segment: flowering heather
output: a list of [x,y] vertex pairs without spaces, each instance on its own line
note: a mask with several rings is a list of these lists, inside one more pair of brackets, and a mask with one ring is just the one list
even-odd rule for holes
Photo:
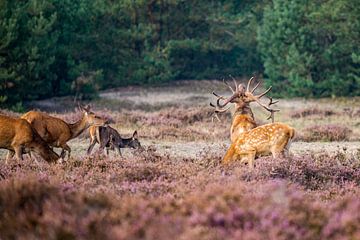
[[145,151],[124,159],[99,155],[73,158],[63,164],[48,165],[44,162],[35,163],[27,159],[22,162],[12,162],[8,165],[2,165],[0,172],[0,231],[2,239],[23,238],[29,239],[33,238],[128,239],[240,239],[337,239],[341,237],[356,239],[360,237],[359,227],[360,221],[360,202],[358,198],[360,182],[360,163],[358,158],[340,154],[330,155],[326,154],[318,155],[312,154],[281,159],[274,159],[267,157],[257,159],[255,169],[251,171],[247,166],[236,163],[223,168],[219,163],[223,154],[211,153],[205,148],[196,158],[175,158],[157,153],[156,147],[150,145]]
[[302,134],[299,138],[304,141],[309,141],[307,142],[316,141],[340,141],[349,140],[350,134],[353,132],[348,127],[339,125],[331,124],[324,124],[320,125],[317,125],[311,126],[305,129],[304,130]]
[[293,111],[290,115],[291,118],[296,118],[312,116],[314,115],[319,116],[326,117],[331,116],[337,114],[335,111],[328,109],[311,108],[307,108],[305,109],[301,109]]
[[[220,163],[229,144],[230,113],[222,114],[219,121],[211,121],[213,110],[209,105],[214,84],[210,81],[205,90],[203,84],[198,85],[202,92],[179,84],[185,88],[178,92],[167,87],[159,96],[157,91],[145,93],[155,97],[149,103],[142,93],[125,89],[121,94],[111,93],[116,98],[99,100],[94,103],[94,111],[99,115],[112,121],[112,125],[124,136],[138,129],[140,142],[146,149],[142,152],[123,149],[124,159],[112,152],[109,157],[95,150],[89,157],[85,153],[89,143],[85,140],[77,138],[68,143],[73,150],[71,159],[61,164],[49,164],[43,160],[32,161],[26,156],[24,161],[13,160],[6,164],[0,160],[0,239],[192,239],[360,239],[360,149],[357,142],[294,142],[290,149],[291,155],[286,158],[263,157],[256,159],[254,170],[238,162],[223,167]],[[316,108],[309,108],[307,102],[288,99],[280,102],[277,120],[287,123],[295,128],[297,139],[305,141],[337,141],[358,139],[360,132],[356,116],[360,105],[355,101],[327,102],[334,100],[319,101]],[[62,102],[57,99],[49,103],[45,100],[38,106],[42,110],[68,112],[54,115],[72,123],[80,119],[81,113],[72,110],[73,99]],[[259,124],[267,122],[258,108],[254,108],[255,118]],[[21,115],[1,109],[4,114],[16,116]],[[219,86],[223,87],[222,92],[229,90],[220,81]],[[335,106],[330,110],[326,110],[330,104]],[[0,155],[4,158],[5,151],[1,151]]]

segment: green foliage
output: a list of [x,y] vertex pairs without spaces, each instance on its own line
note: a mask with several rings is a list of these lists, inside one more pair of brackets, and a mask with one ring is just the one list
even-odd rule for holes
[[[358,44],[360,39],[359,5],[350,0],[302,1],[298,0],[250,1],[223,0],[219,1],[141,0],[104,1],[100,0],[43,0],[15,1],[5,0],[0,2],[0,105],[10,106],[21,101],[73,94],[87,98],[95,97],[98,90],[132,84],[155,84],[178,79],[188,79],[221,78],[231,74],[235,76],[246,76],[265,71],[265,75],[269,80],[268,85],[272,84],[280,95],[310,96],[358,95],[360,79],[360,53]],[[80,88],[76,82],[79,77],[100,73],[95,81],[84,85]]]
[[259,30],[258,38],[260,51],[263,57],[265,72],[269,79],[268,83],[274,85],[276,92],[283,95],[292,96],[347,96],[360,94],[359,79],[359,64],[357,57],[360,53],[359,43],[360,39],[360,7],[351,0],[343,0],[339,1],[331,0],[323,1],[275,0],[272,5],[265,8],[263,23]]

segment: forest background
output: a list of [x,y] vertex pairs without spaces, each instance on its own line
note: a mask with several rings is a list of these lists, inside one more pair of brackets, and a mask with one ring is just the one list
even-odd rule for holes
[[279,97],[317,97],[360,96],[360,5],[354,0],[215,0],[75,0],[0,0],[0,103],[2,107],[21,108],[24,101],[67,95],[79,95],[83,99],[96,97],[99,90],[129,85],[151,85],[185,79],[221,79],[230,75],[237,77],[246,77],[254,74],[262,76],[265,80],[266,85],[274,85],[273,93]]

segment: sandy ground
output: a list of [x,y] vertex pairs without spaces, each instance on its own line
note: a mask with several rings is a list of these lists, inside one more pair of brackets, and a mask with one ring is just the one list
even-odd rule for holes
[[[214,154],[220,156],[224,155],[229,144],[229,142],[221,143],[223,142],[214,142],[210,143],[203,141],[190,142],[168,141],[147,141],[141,141],[144,147],[154,146],[160,155],[167,155],[175,159],[178,158],[201,158],[204,154],[211,153],[216,153]],[[325,153],[334,154],[341,153],[356,158],[360,158],[360,142],[293,142],[290,149],[291,154],[297,155],[312,154],[321,154]],[[72,157],[86,156],[86,151],[89,145],[89,141],[86,139],[73,139],[69,144],[72,149]],[[133,150],[129,149],[122,149],[123,155],[129,157],[131,156]],[[0,155],[3,159],[6,154],[5,150],[0,150]],[[97,151],[99,144],[94,147],[93,153]],[[116,152],[111,152],[112,156]],[[58,148],[57,152],[60,152]]]

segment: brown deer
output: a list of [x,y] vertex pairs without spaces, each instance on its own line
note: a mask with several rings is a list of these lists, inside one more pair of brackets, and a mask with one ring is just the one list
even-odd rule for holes
[[[248,82],[246,89],[244,85],[240,84],[238,86],[235,80],[236,90],[234,90],[229,86],[233,93],[228,99],[213,92],[214,95],[218,98],[216,106],[211,104],[215,109],[215,113],[226,111],[225,106],[229,103],[235,103],[235,112],[231,128],[231,145],[224,157],[222,162],[225,164],[237,160],[241,160],[241,162],[248,162],[250,167],[254,166],[253,160],[258,156],[271,154],[275,157],[288,152],[289,147],[295,133],[294,129],[283,123],[272,123],[257,127],[249,104],[252,102],[256,102],[261,106],[271,113],[270,117],[274,122],[274,113],[278,111],[269,107],[274,103],[271,97],[267,106],[260,101],[260,98],[267,94],[271,90],[271,86],[264,92],[258,95],[254,95],[254,92],[259,85],[259,83],[250,91],[250,86],[253,79],[252,77]],[[223,100],[223,105],[219,102]]]
[[137,131],[134,132],[132,137],[128,138],[122,138],[116,129],[109,126],[101,127],[103,126],[93,126],[89,128],[90,138],[90,145],[87,151],[87,154],[90,154],[92,150],[96,143],[99,143],[100,145],[99,149],[103,150],[106,146],[106,153],[109,154],[109,149],[113,150],[116,149],[122,158],[122,154],[120,148],[130,148],[143,150],[143,148],[138,140],[138,136]]
[[80,120],[72,124],[67,123],[60,119],[41,112],[35,111],[29,111],[20,118],[27,120],[36,130],[39,134],[50,146],[62,148],[61,156],[63,159],[65,155],[65,151],[68,151],[68,159],[70,158],[71,148],[67,144],[68,140],[75,138],[81,134],[85,130],[89,127],[93,125],[105,125],[106,121],[94,113],[90,111],[90,106],[86,107],[80,107],[83,114]]
[[6,158],[6,163],[15,155],[18,160],[23,160],[23,153],[30,153],[31,150],[37,153],[45,160],[49,162],[54,162],[60,157],[54,151],[53,152],[44,140],[43,140],[27,121],[22,119],[0,115],[0,148],[6,149],[10,150],[9,151]]

